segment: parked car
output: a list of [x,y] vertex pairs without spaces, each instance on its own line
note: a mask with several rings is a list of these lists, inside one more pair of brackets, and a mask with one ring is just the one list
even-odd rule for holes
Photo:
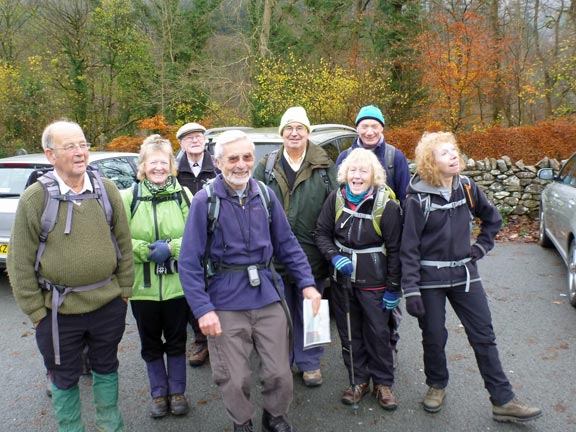
[[[0,159],[0,268],[5,268],[11,230],[19,198],[25,187],[30,174],[38,170],[50,168],[50,164],[43,153],[38,153],[11,157]],[[90,165],[98,169],[102,176],[111,179],[121,189],[130,187],[136,180],[138,154],[134,153],[104,152],[90,152]]]
[[564,164],[556,177],[552,168],[544,168],[539,170],[538,177],[544,180],[552,180],[541,193],[541,198],[539,216],[539,244],[543,247],[555,247],[566,264],[567,272],[568,297],[571,305],[576,307],[576,153]]
[[[349,126],[337,124],[321,124],[319,125],[312,125],[309,137],[310,141],[322,147],[335,162],[340,152],[350,147],[357,136],[356,129]],[[225,131],[233,129],[239,129],[244,131],[253,141],[255,145],[255,166],[265,155],[278,148],[283,144],[283,138],[279,135],[277,127],[258,128],[244,127],[225,127],[219,128],[208,129],[206,133],[208,151],[213,154],[214,141],[217,136]],[[183,154],[182,149],[177,154],[177,159],[181,158]]]

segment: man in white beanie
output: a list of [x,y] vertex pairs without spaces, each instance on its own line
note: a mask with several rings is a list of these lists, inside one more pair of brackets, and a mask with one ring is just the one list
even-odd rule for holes
[[[182,149],[185,153],[179,161],[177,179],[180,184],[189,188],[194,195],[211,179],[215,177],[219,172],[215,165],[211,156],[206,150],[206,128],[200,124],[192,122],[184,124],[177,132],[176,136]],[[200,330],[197,321],[190,310],[189,317],[189,321],[194,333],[195,344],[188,359],[191,366],[196,367],[202,366],[208,358],[209,354],[206,337]]]
[[[293,232],[306,255],[315,279],[317,287],[320,291],[329,275],[329,265],[316,245],[314,237],[316,222],[324,201],[331,191],[337,188],[336,172],[332,161],[323,149],[308,140],[311,126],[305,109],[301,107],[290,107],[282,116],[279,128],[279,132],[283,139],[283,147],[263,158],[255,169],[254,177],[266,183],[275,193],[282,204]],[[312,387],[321,385],[323,380],[320,368],[320,359],[323,353],[322,347],[303,350],[303,298],[293,279],[278,265],[285,287],[286,299],[292,317],[294,332],[294,344],[291,354],[291,364],[295,364],[303,374],[304,385]]]

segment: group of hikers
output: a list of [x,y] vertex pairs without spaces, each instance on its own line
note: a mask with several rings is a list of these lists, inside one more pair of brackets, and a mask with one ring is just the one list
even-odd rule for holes
[[[399,406],[393,391],[401,317],[399,301],[403,295],[407,313],[417,318],[422,334],[424,372],[428,389],[421,404],[426,412],[438,413],[444,404],[449,377],[445,348],[448,335],[445,322],[447,299],[463,325],[490,398],[494,421],[522,422],[538,418],[542,411],[518,400],[500,362],[486,296],[476,263],[491,250],[502,222],[498,212],[475,182],[461,174],[465,164],[453,133],[445,132],[424,133],[415,150],[416,173],[412,176],[404,153],[385,142],[383,113],[372,105],[360,108],[355,123],[359,137],[333,162],[323,149],[309,141],[311,126],[304,107],[290,107],[282,116],[278,130],[284,146],[256,162],[253,142],[243,130],[227,130],[216,137],[212,156],[206,149],[206,128],[198,123],[186,123],[175,134],[184,153],[177,163],[170,141],[157,134],[147,137],[141,145],[136,184],[123,192],[88,166],[90,146],[80,125],[63,119],[46,126],[42,136],[43,151],[54,168],[23,191],[16,214],[6,266],[17,304],[35,325],[37,344],[47,370],[56,420],[60,431],[84,431],[78,383],[86,357],[90,364],[97,430],[124,431],[124,423],[118,407],[118,345],[123,336],[128,303],[136,320],[150,388],[149,416],[185,415],[190,411],[186,391],[186,362],[197,368],[208,361],[234,431],[253,431],[255,408],[251,396],[253,351],[258,355],[258,374],[262,387],[262,431],[295,432],[287,417],[293,396],[293,372],[299,372],[306,387],[322,386],[322,346],[304,350],[303,301],[309,299],[315,316],[327,287],[350,384],[342,392],[341,403],[356,406],[370,391],[384,410],[393,411]],[[186,358],[187,325],[194,331],[194,347]],[[471,219],[480,220],[480,232],[472,238]]]

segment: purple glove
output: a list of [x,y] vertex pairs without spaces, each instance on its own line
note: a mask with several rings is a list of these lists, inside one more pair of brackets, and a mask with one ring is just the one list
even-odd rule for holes
[[383,310],[392,310],[396,308],[398,306],[399,302],[398,294],[397,292],[389,291],[385,291],[384,295],[383,296],[382,303],[381,305]]
[[148,260],[160,264],[164,263],[171,255],[170,249],[167,241],[163,240],[159,240],[155,242],[148,245],[150,252],[148,256]]
[[421,317],[425,315],[425,309],[420,295],[406,297],[406,311],[412,316],[417,317]]
[[337,255],[332,258],[331,262],[338,272],[344,275],[352,275],[354,269],[352,261],[348,258],[341,255]]

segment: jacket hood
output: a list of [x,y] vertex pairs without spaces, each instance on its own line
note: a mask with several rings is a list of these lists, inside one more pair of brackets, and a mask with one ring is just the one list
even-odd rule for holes
[[[414,174],[410,180],[409,184],[407,188],[407,194],[416,193],[421,193],[441,195],[438,187],[432,186],[422,179],[418,174]],[[452,191],[458,188],[460,184],[460,178],[458,175],[455,180],[452,184]]]

